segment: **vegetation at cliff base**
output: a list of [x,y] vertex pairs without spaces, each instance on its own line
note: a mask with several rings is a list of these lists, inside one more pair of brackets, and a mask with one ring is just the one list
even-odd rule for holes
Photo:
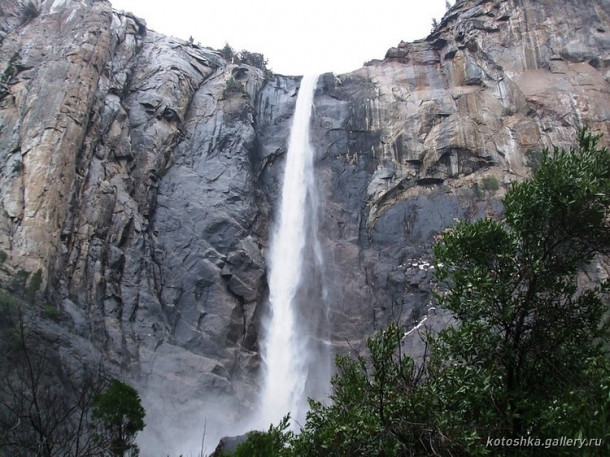
[[124,452],[134,447],[134,441],[138,432],[144,429],[144,420],[145,412],[141,404],[140,398],[136,390],[116,379],[112,379],[104,391],[94,398],[92,413],[92,418],[100,421],[102,426],[98,436],[101,441],[109,443],[108,447],[116,457],[124,456]]
[[233,453],[228,453],[221,451],[213,455],[216,457],[267,457],[279,455],[293,455],[289,449],[289,444],[294,438],[294,434],[289,429],[289,424],[290,416],[286,415],[277,426],[271,425],[267,432],[252,431],[248,434],[248,438],[242,443],[237,448]]
[[[424,359],[416,361],[399,351],[405,329],[396,323],[368,340],[368,354],[338,357],[330,404],[313,401],[304,427],[298,436],[274,427],[267,434],[282,432],[285,439],[266,440],[277,444],[268,456],[348,457],[393,456],[610,456],[610,373],[608,313],[609,278],[581,280],[599,262],[607,262],[610,246],[610,152],[599,146],[600,138],[583,129],[574,148],[545,150],[531,179],[511,185],[504,200],[504,220],[485,219],[458,223],[444,232],[434,247],[438,285],[435,301],[454,315],[457,324],[434,335],[426,335],[427,350]],[[249,438],[242,446],[257,444]],[[255,439],[262,442],[260,432]]]
[[[27,299],[35,297],[42,280],[42,272],[39,270],[31,276],[28,288],[24,288],[28,274],[20,274],[21,295],[0,288],[0,457],[96,457],[123,456],[125,450],[138,450],[133,442],[136,435],[144,426],[144,411],[137,391],[117,380],[110,380],[102,364],[75,358],[65,360],[58,349],[62,346],[60,339],[41,332],[33,317],[37,303]],[[59,318],[57,309],[52,305],[46,304],[42,312],[55,321]]]

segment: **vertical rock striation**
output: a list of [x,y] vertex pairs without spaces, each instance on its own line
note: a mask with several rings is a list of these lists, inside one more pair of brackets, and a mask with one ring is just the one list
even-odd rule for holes
[[[147,409],[163,423],[179,416],[190,422],[201,418],[200,406],[221,394],[243,403],[251,396],[258,366],[256,313],[266,289],[263,248],[268,233],[265,205],[261,204],[252,155],[256,146],[254,101],[264,82],[264,71],[255,67],[227,63],[219,53],[155,33],[132,15],[113,11],[108,1],[42,1],[37,15],[25,21],[22,4],[14,0],[3,7],[0,67],[4,72],[0,110],[0,152],[2,159],[2,214],[0,218],[0,243],[8,255],[5,276],[18,269],[43,272],[48,298],[60,303],[66,330],[92,340],[100,354],[117,372],[138,384],[148,398]],[[237,82],[229,91],[230,79]]]
[[477,1],[457,1],[437,28],[426,39],[389,49],[384,59],[369,62],[362,68],[347,75],[326,75],[317,98],[312,138],[317,139],[320,177],[327,191],[325,225],[327,250],[335,256],[335,300],[335,345],[370,333],[371,327],[386,324],[389,319],[409,319],[413,325],[425,318],[430,304],[429,288],[433,280],[430,248],[435,236],[458,219],[482,217],[501,213],[500,199],[511,181],[527,177],[536,161],[536,151],[551,145],[566,147],[573,144],[577,128],[587,125],[609,138],[610,102],[610,29],[610,3],[606,1]]
[[[198,443],[204,415],[213,423],[213,410],[222,404],[229,422],[251,403],[259,364],[258,323],[266,305],[266,259],[269,225],[275,210],[299,78],[268,74],[255,67],[227,62],[218,52],[155,33],[140,19],[114,11],[106,0],[40,0],[34,15],[17,0],[4,0],[0,10],[0,248],[8,255],[0,270],[3,283],[19,269],[42,272],[45,299],[61,307],[63,332],[89,341],[116,372],[138,384],[151,411],[149,425],[166,431],[159,439]],[[346,75],[323,74],[317,85],[311,137],[317,149],[317,176],[322,192],[319,221],[327,264],[326,279],[310,278],[312,284],[328,284],[333,347],[357,346],[367,334],[397,317],[417,324],[428,314],[433,267],[428,253],[435,236],[459,218],[472,218],[501,213],[500,199],[510,182],[528,175],[542,146],[571,144],[578,127],[586,124],[610,139],[610,3],[606,0],[460,0],[425,40],[398,44],[384,57]]]

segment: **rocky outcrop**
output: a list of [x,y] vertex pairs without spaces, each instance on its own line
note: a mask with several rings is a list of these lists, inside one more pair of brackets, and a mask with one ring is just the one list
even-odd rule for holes
[[326,190],[325,239],[337,272],[335,279],[336,344],[370,332],[371,325],[383,324],[398,315],[415,324],[426,315],[433,269],[429,248],[435,236],[457,219],[482,217],[501,213],[500,199],[510,182],[528,176],[537,154],[544,147],[572,145],[576,128],[585,125],[609,137],[610,31],[607,27],[610,11],[608,2],[498,1],[457,1],[434,32],[424,40],[391,47],[384,60],[372,61],[361,69],[346,75],[326,75],[319,88],[313,129],[318,151],[320,188]]
[[182,406],[190,403],[200,419],[198,399],[210,403],[203,392],[212,392],[245,401],[252,391],[257,363],[257,328],[254,316],[265,291],[265,263],[261,248],[267,234],[266,212],[258,194],[251,154],[255,146],[254,101],[265,80],[261,69],[229,64],[216,52],[148,31],[142,20],[112,11],[109,2],[42,1],[37,16],[23,21],[24,8],[14,1],[5,13],[0,67],[6,76],[1,102],[0,143],[3,214],[0,218],[0,241],[10,266],[32,272],[42,270],[48,298],[59,304],[68,330],[93,341],[101,356],[121,374],[139,385],[145,396],[168,401],[149,401],[150,414],[172,418],[171,403],[188,422],[193,420]]
[[[18,0],[7,0],[0,9],[0,248],[8,255],[0,271],[3,282],[20,269],[42,273],[44,299],[60,307],[63,331],[93,345],[72,345],[71,352],[96,350],[115,372],[137,384],[146,400],[151,448],[164,449],[152,435],[198,449],[204,416],[208,418],[210,436],[215,408],[221,408],[229,423],[250,407],[259,369],[258,324],[266,306],[266,250],[300,78],[269,75],[260,68],[228,62],[216,51],[157,34],[140,19],[113,11],[108,1],[42,0],[33,15]],[[430,305],[433,268],[429,250],[435,236],[459,218],[473,218],[502,213],[500,199],[509,182],[526,177],[542,146],[571,144],[577,127],[586,124],[609,137],[610,99],[610,6],[606,0],[459,0],[428,39],[391,48],[385,57],[347,75],[322,75],[317,88],[311,134],[318,152],[317,177],[321,194],[320,227],[326,263],[325,277],[315,279],[329,291],[331,338],[336,350],[358,345],[374,329],[395,318],[438,325]]]

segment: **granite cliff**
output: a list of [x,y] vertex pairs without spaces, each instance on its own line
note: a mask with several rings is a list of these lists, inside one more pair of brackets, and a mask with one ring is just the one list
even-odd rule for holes
[[[1,1],[0,10],[0,247],[7,256],[0,269],[3,284],[20,270],[42,273],[39,299],[58,308],[60,321],[45,324],[45,330],[63,335],[65,357],[100,357],[119,375],[134,382],[144,394],[151,430],[162,440],[186,441],[221,404],[227,417],[249,407],[257,384],[259,327],[267,293],[265,252],[278,194],[281,170],[300,78],[271,74],[251,65],[229,62],[217,51],[158,34],[133,15],[113,11],[108,1],[82,0]],[[461,0],[452,7],[437,28],[424,40],[396,45],[384,57],[346,75],[323,74],[318,83],[312,127],[322,204],[320,223],[327,267],[325,278],[308,278],[309,284],[324,280],[330,293],[333,347],[340,351],[348,341],[354,345],[394,317],[417,324],[429,313],[432,272],[429,248],[436,235],[458,218],[472,218],[501,213],[500,197],[511,181],[526,177],[541,147],[571,145],[577,128],[585,124],[610,139],[610,2],[606,0]],[[170,422],[182,429],[183,435],[167,426]]]

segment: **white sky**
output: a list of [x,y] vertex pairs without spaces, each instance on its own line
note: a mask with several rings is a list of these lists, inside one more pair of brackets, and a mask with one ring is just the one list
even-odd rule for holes
[[445,0],[306,0],[299,4],[283,0],[110,0],[115,9],[129,11],[146,20],[149,29],[186,40],[191,36],[204,47],[221,48],[228,42],[237,52],[243,49],[264,54],[269,62],[268,66],[276,73],[291,75],[328,72],[343,73],[359,68],[365,61],[383,58],[387,49],[398,44],[401,40],[412,41],[426,37],[431,30],[432,18],[441,19],[446,10]]

